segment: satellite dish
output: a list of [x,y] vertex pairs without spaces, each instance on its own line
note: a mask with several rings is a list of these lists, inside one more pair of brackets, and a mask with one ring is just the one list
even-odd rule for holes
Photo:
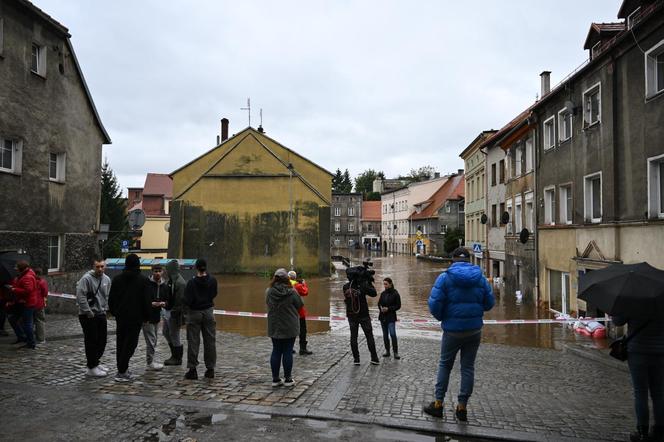
[[509,212],[505,211],[507,212],[503,212],[500,219],[502,225],[503,224],[507,224],[509,223],[510,217]]
[[528,229],[525,228],[521,230],[519,234],[519,241],[524,244],[527,243],[530,235],[530,233]]
[[482,224],[486,224],[488,221],[488,216],[486,214],[482,214],[480,220]]
[[143,227],[145,223],[146,218],[145,213],[142,209],[136,209],[129,212],[128,217],[128,223],[131,230],[137,230]]
[[164,230],[167,232],[169,232],[170,224],[168,221],[164,226]]

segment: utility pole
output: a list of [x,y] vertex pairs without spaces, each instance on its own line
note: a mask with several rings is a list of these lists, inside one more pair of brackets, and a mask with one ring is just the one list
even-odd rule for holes
[[[251,111],[250,98],[251,97],[247,98],[247,107],[240,108],[240,110],[247,110],[248,112],[248,118],[249,126],[251,126]],[[262,114],[261,115],[262,117]]]
[[292,163],[288,163],[289,175],[289,245],[290,267],[291,270],[294,270],[294,216],[292,179],[293,179],[293,167]]

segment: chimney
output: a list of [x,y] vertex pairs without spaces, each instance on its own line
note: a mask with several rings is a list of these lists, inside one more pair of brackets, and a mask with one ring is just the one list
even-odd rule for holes
[[434,178],[440,178],[440,174],[439,172],[435,172],[434,174]]
[[458,175],[463,175],[464,173],[464,169],[458,169]]
[[222,118],[221,121],[221,141],[222,143],[226,140],[228,139],[228,135],[229,121],[227,118]]
[[540,74],[541,80],[541,92],[540,97],[543,97],[550,92],[550,76],[551,72],[549,71],[544,71]]

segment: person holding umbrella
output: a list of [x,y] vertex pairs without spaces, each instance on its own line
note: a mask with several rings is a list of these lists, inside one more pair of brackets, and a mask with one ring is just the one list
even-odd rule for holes
[[[616,264],[603,269],[594,271],[582,276],[579,283],[579,298],[584,300],[610,314],[616,326],[628,324],[628,332],[624,341],[627,345],[627,360],[634,390],[634,401],[637,424],[636,432],[630,434],[630,441],[664,441],[664,271],[655,268],[646,263],[630,264],[631,265]],[[649,394],[652,399],[653,407],[654,425],[649,435],[648,431],[650,422],[648,398]]]

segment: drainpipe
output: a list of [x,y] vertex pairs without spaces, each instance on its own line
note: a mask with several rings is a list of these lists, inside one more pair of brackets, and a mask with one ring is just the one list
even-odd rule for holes
[[[539,270],[539,229],[537,228],[538,222],[539,203],[538,192],[538,185],[539,173],[538,175],[539,163],[539,131],[535,128],[533,136],[533,172],[534,176],[533,181],[533,204],[535,217],[534,224],[535,235],[534,242],[535,264],[535,291],[536,303],[539,308],[540,302],[539,277],[540,275]],[[537,118],[532,112],[527,120],[537,122]]]
[[619,165],[617,160],[618,156],[618,151],[617,140],[618,136],[617,132],[618,126],[617,115],[618,105],[617,62],[615,56],[611,56],[612,68],[612,113],[612,142],[613,160],[612,158],[613,174],[612,181],[613,187],[614,217],[613,221],[615,226],[614,241],[615,255],[614,260],[622,262],[621,255],[620,224],[615,221],[620,221],[619,216],[619,208],[620,202],[618,188],[618,171]]

